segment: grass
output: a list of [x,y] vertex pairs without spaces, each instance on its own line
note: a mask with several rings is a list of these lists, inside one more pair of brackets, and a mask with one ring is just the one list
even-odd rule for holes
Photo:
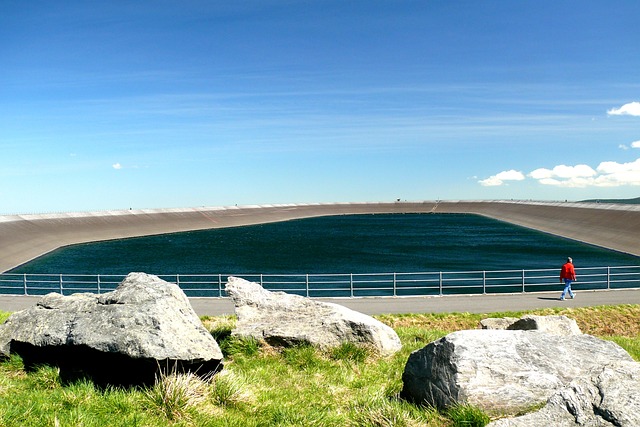
[[[464,313],[446,314],[384,315],[375,317],[397,330],[403,344],[402,351],[391,357],[379,357],[369,349],[347,344],[325,351],[302,345],[286,349],[272,348],[252,339],[240,338],[230,335],[236,320],[231,316],[202,318],[205,325],[217,339],[225,355],[225,369],[212,378],[200,378],[194,375],[168,372],[160,376],[152,388],[126,390],[113,388],[101,389],[86,380],[65,384],[61,382],[57,368],[42,366],[30,373],[25,372],[20,357],[14,356],[0,363],[0,427],[27,426],[200,426],[204,427],[225,426],[411,426],[451,427],[458,426],[484,426],[490,418],[476,408],[463,405],[441,412],[431,408],[417,407],[398,398],[402,383],[401,376],[409,353],[455,330],[477,328],[480,320],[486,317],[563,314],[576,320],[583,332],[614,341],[626,349],[636,360],[640,360],[640,305],[624,305],[615,307],[569,308],[482,315]],[[8,313],[0,313],[0,320],[5,319]]]

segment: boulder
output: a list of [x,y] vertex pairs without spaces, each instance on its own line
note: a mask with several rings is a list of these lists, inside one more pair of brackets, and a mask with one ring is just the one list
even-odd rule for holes
[[536,412],[514,418],[497,420],[487,425],[487,427],[537,427],[542,426],[569,427],[586,426],[635,427],[640,426],[640,364],[633,362],[612,362],[611,364],[593,369],[584,375],[575,379],[564,388],[554,393],[549,400],[544,408]]
[[486,330],[466,330],[452,333],[412,353],[407,361],[403,375],[402,397],[416,403],[445,408],[456,403],[471,404],[488,411],[512,414],[546,402],[553,393],[590,369],[604,365],[613,360],[632,361],[630,355],[615,343],[602,340],[586,334],[562,336],[547,334],[536,331]]
[[85,293],[66,296],[53,293],[46,295],[34,307],[12,314],[0,328],[0,352],[6,356],[14,352],[21,356],[27,369],[40,364],[59,365],[62,376],[89,376],[97,383],[111,385],[132,385],[153,383],[160,370],[196,371],[200,374],[212,373],[222,368],[222,354],[216,341],[204,327],[181,289],[176,285],[162,280],[156,276],[131,272],[114,291],[99,295]]
[[272,345],[285,346],[307,343],[323,348],[336,347],[346,342],[370,346],[382,355],[390,355],[401,349],[401,343],[399,337],[392,328],[371,317],[337,304],[321,302],[297,295],[268,291],[258,284],[235,277],[229,277],[226,286],[226,291],[233,301],[237,318],[236,328],[232,331],[232,335],[253,337],[259,340],[263,340]]
[[502,318],[486,318],[481,320],[480,323],[481,329],[504,330],[508,330],[513,324],[519,320],[518,318],[506,317]]
[[526,330],[536,330],[540,332],[557,335],[576,335],[582,333],[575,320],[569,318],[563,315],[546,316],[530,315],[526,315],[521,318],[490,318],[484,319],[480,322],[482,329]]

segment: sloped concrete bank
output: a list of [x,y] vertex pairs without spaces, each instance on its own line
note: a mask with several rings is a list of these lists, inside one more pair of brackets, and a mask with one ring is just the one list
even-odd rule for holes
[[640,256],[640,206],[631,205],[495,201],[424,201],[417,202],[308,204],[262,205],[181,209],[166,209],[111,211],[33,215],[12,215],[0,216],[0,272],[6,271],[60,247],[79,243],[196,230],[238,226],[331,215],[389,213],[468,213],[482,215],[511,223],[631,254]]

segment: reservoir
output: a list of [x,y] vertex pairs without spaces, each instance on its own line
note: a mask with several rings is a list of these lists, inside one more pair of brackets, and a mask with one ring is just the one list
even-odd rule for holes
[[577,268],[640,264],[638,257],[559,237],[477,215],[451,213],[447,214],[366,214],[329,216],[243,226],[157,235],[79,244],[60,248],[13,269],[11,273],[80,274],[126,274],[135,270],[159,275],[172,274],[281,274],[366,273],[536,269],[559,268],[570,255]]

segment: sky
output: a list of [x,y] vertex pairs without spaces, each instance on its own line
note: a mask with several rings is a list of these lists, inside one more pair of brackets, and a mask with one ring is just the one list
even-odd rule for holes
[[170,1],[2,0],[0,12],[0,214],[267,204],[386,201],[519,199],[568,200],[640,197],[640,2],[633,0],[462,0]]

